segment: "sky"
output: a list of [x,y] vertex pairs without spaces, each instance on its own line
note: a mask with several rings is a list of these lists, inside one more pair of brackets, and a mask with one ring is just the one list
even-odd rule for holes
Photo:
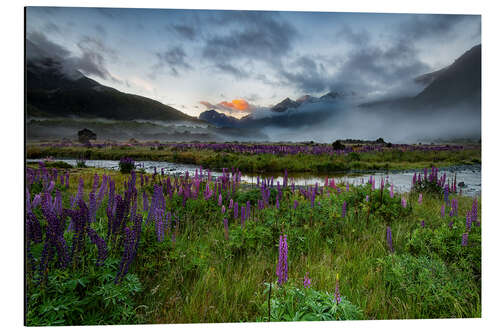
[[295,99],[306,94],[318,97],[330,91],[349,93],[353,92],[364,100],[375,100],[382,97],[414,94],[417,88],[413,83],[414,77],[446,67],[471,47],[481,43],[481,17],[477,15],[384,14],[370,13],[292,12],[144,9],[39,7],[28,7],[26,17],[26,37],[46,53],[69,59],[79,71],[102,84],[127,92],[152,98],[195,117],[209,108],[238,117],[265,110],[287,97]]

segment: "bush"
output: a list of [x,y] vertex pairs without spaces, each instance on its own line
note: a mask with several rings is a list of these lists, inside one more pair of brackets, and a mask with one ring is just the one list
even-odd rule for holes
[[404,316],[408,318],[440,318],[480,316],[480,311],[476,307],[480,302],[480,292],[475,283],[471,273],[448,267],[441,259],[432,259],[426,256],[415,257],[410,255],[403,255],[391,255],[378,260],[386,284],[387,298],[407,305],[409,313]]
[[[349,302],[343,295],[339,304],[337,304],[334,295],[327,292],[318,291],[312,288],[297,288],[288,283],[278,288],[276,284],[273,284],[271,300],[271,321],[323,321],[346,320],[359,320],[364,318],[363,313],[360,308]],[[261,307],[262,317],[258,318],[258,321],[268,321],[268,305],[267,301]],[[267,284],[264,294],[268,294],[269,290],[269,285]]]
[[411,254],[418,256],[427,256],[440,259],[447,263],[452,263],[457,265],[464,270],[471,270],[475,274],[480,275],[481,271],[481,235],[480,228],[473,227],[469,233],[468,246],[465,247],[461,246],[462,235],[465,231],[465,226],[461,225],[457,220],[451,229],[446,224],[436,229],[426,228],[418,228],[413,231],[406,244],[406,250]]
[[134,168],[135,170],[135,163],[133,159],[129,157],[125,157],[121,159],[120,160],[119,165],[119,169],[121,173],[130,173]]
[[88,167],[86,165],[86,160],[82,158],[81,158],[77,160],[76,167],[79,168],[84,168]]
[[118,266],[118,260],[107,259],[102,267],[93,266],[84,272],[80,271],[72,272],[60,270],[49,276],[47,282],[41,288],[34,279],[29,282],[26,295],[28,303],[26,318],[26,326],[81,325],[124,324],[136,323],[135,312],[136,306],[133,299],[135,295],[141,291],[142,287],[136,275],[128,273],[120,284],[115,284],[114,280]]
[[342,143],[340,140],[336,140],[333,144],[332,142],[332,148],[335,150],[341,150],[345,149],[345,145],[343,144]]

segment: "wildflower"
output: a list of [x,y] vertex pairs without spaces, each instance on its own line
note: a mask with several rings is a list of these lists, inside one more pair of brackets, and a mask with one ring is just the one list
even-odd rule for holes
[[449,204],[449,188],[448,184],[447,184],[444,189],[444,200],[446,204]]
[[464,233],[463,233],[462,237],[462,241],[461,243],[462,247],[464,247],[468,245],[468,232]]
[[421,227],[425,227],[425,223],[423,219],[421,222]]
[[222,205],[221,211],[223,215],[224,213],[225,215],[226,210],[225,205]]
[[423,198],[422,193],[420,193],[418,199],[418,203],[421,204],[422,204],[422,200]]
[[441,217],[444,218],[445,214],[445,205],[443,204],[441,208]]
[[386,237],[388,246],[391,252],[394,252],[392,238],[392,232],[390,226],[387,226],[386,233]]
[[403,208],[406,208],[407,207],[407,203],[406,199],[402,197],[401,200],[401,204]]
[[294,209],[297,209],[298,203],[298,201],[296,200],[294,200]]
[[470,211],[469,210],[466,214],[466,225],[467,231],[470,231],[472,224],[472,215]]
[[366,199],[365,197],[366,202],[369,202],[369,195],[366,195]]
[[340,295],[339,288],[339,276],[337,273],[336,280],[335,294],[334,295],[337,306],[341,301],[342,299]]
[[304,278],[303,285],[305,289],[310,288],[311,284],[311,281],[308,275],[308,272],[306,272],[306,274]]
[[288,279],[288,252],[287,239],[287,235],[280,235],[279,246],[279,257],[277,266],[276,271],[276,273],[278,277],[278,284],[281,285],[287,281]]
[[476,225],[479,226],[478,215],[478,205],[477,198],[475,198],[472,204],[471,216],[471,220],[472,222],[476,222]]

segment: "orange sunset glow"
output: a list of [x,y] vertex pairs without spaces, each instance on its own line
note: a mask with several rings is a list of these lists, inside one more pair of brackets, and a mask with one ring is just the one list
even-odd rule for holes
[[229,102],[224,101],[220,103],[220,104],[226,107],[236,109],[242,111],[248,110],[249,106],[248,102],[243,99],[236,99]]

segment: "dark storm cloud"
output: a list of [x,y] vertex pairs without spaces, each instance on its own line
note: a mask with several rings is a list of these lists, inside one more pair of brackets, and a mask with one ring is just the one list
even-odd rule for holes
[[107,33],[106,29],[100,24],[95,25],[95,29],[100,35],[105,36]]
[[[183,48],[179,46],[175,46],[163,52],[157,52],[156,55],[158,59],[158,63],[153,66],[153,71],[160,70],[165,67],[168,67],[172,75],[177,76],[179,75],[179,69],[181,68],[187,70],[192,69],[192,66],[186,61],[187,56]],[[152,73],[150,77],[154,78],[156,74]]]
[[401,40],[396,40],[390,47],[386,48],[371,46],[353,51],[348,57],[334,77],[330,85],[330,90],[341,89],[345,89],[356,92],[365,93],[372,91],[382,90],[396,86],[402,86],[413,78],[430,70],[429,66],[424,63],[419,59],[414,46]]
[[81,56],[72,56],[70,52],[65,48],[47,39],[45,35],[39,32],[32,32],[27,35],[27,58],[30,60],[38,60],[46,58],[50,58],[58,61],[61,65],[63,71],[69,74],[73,74],[75,70],[79,70],[86,74],[94,75],[103,79],[109,79],[119,83],[117,79],[112,76],[106,67],[106,57],[111,57],[116,59],[115,51],[106,47],[102,42],[97,39],[88,36],[84,36],[77,44],[81,52]]
[[84,36],[77,44],[82,53],[81,57],[75,58],[76,67],[88,74],[92,74],[104,79],[116,80],[109,72],[106,67],[106,57],[110,57],[111,59],[116,60],[116,52],[106,46],[98,39],[88,36]]
[[293,85],[303,92],[310,93],[315,93],[324,91],[328,87],[329,81],[324,65],[320,63],[319,64],[309,56],[302,56],[293,62],[290,67],[294,69],[293,72],[288,70],[288,68],[282,68],[279,73],[279,75],[282,79],[284,84]]
[[48,22],[44,25],[43,29],[45,32],[50,33],[60,33],[61,31],[59,27],[59,26],[52,22]]
[[[279,67],[278,74],[284,85],[290,85],[305,93],[315,93],[325,91],[355,92],[361,95],[366,95],[371,93],[410,94],[416,93],[416,88],[411,82],[415,77],[430,71],[430,67],[420,59],[416,45],[416,40],[431,34],[432,28],[442,34],[452,33],[462,18],[440,15],[436,17],[430,16],[413,17],[398,26],[401,28],[384,43],[380,43],[374,40],[369,32],[363,29],[357,31],[345,24],[334,36],[350,44],[351,50],[343,57],[338,56],[327,59],[321,59],[310,56],[303,56],[295,61],[289,67]],[[334,72],[325,69],[335,68]],[[421,27],[426,22],[429,26]]]
[[171,28],[179,35],[184,38],[192,41],[196,38],[197,32],[195,27],[191,25],[186,25],[176,24],[178,25],[173,25]]
[[370,40],[370,36],[368,32],[367,31],[363,29],[364,30],[355,31],[352,27],[348,25],[344,25],[337,33],[336,36],[337,38],[342,39],[348,42],[359,46],[367,44]]
[[65,58],[69,57],[70,53],[67,49],[59,45],[48,40],[44,34],[40,32],[34,32],[28,33],[27,38],[27,58],[33,60],[44,58],[53,58],[57,60],[61,60]]
[[218,63],[214,65],[216,69],[221,72],[226,73],[238,78],[248,77],[249,73],[234,66],[228,63]]
[[471,17],[472,16],[460,15],[445,15],[438,14],[434,15],[418,15],[412,16],[406,21],[401,24],[399,28],[399,32],[402,37],[412,40],[417,40],[429,37],[437,37],[444,38],[455,32],[455,29],[458,24]]
[[292,44],[297,35],[297,31],[290,23],[281,20],[274,13],[246,12],[232,11],[230,12],[222,12],[214,22],[228,27],[229,33],[216,34],[206,38],[202,53],[204,58],[210,60],[216,64],[227,63],[228,61],[246,59],[253,61],[258,60],[273,64],[278,62],[280,58],[291,52]]

